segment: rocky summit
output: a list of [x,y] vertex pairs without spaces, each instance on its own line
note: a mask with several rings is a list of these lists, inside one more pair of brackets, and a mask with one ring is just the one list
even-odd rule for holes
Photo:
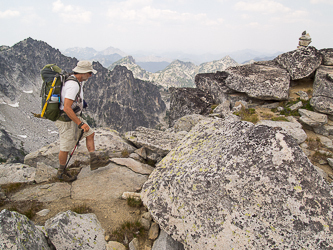
[[[95,128],[95,143],[97,152],[111,160],[108,165],[92,171],[89,165],[89,153],[82,141],[71,159],[68,171],[78,177],[73,183],[61,182],[56,178],[58,163],[59,142],[55,141],[39,147],[24,157],[25,164],[8,162],[0,165],[0,249],[122,249],[141,250],[226,249],[309,249],[332,250],[333,242],[333,142],[332,49],[318,50],[303,44],[299,49],[282,54],[272,60],[243,65],[235,65],[219,72],[196,74],[196,88],[170,88],[170,109],[164,114],[166,107],[156,85],[135,78],[127,67],[117,66],[110,72],[96,61],[93,66],[99,71],[85,86],[88,105],[86,118],[104,128]],[[9,76],[2,84],[8,86],[2,94],[4,104],[0,108],[2,157],[18,157],[32,140],[27,133],[27,143],[21,131],[27,131],[29,102],[32,106],[36,87],[32,79],[28,84],[33,92],[20,88],[25,79],[40,78],[33,62],[24,62],[26,56],[43,65],[43,56],[73,63],[77,60],[64,57],[45,43],[28,39],[14,46],[0,48],[2,71],[19,82],[14,84]],[[18,121],[23,122],[19,130],[7,131],[6,126],[17,127]],[[19,73],[28,65],[35,73]],[[157,124],[169,122],[169,128]],[[41,132],[36,138],[48,135]],[[32,49],[39,44],[42,49]]]
[[245,122],[228,120],[218,120],[213,122],[202,121],[193,128],[176,148],[175,148],[162,160],[144,185],[142,192],[142,199],[154,218],[168,234],[185,245],[185,249],[301,249],[329,249],[333,242],[332,192],[326,183],[319,175],[292,137],[280,129]]

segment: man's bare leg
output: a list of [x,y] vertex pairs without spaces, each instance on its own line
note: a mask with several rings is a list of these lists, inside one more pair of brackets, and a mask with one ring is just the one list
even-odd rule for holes
[[94,138],[94,132],[93,134],[87,137],[86,138],[86,144],[87,148],[90,153],[90,169],[93,170],[97,169],[100,167],[106,166],[110,162],[109,158],[107,154],[102,152],[97,152],[95,151]]
[[59,161],[60,165],[64,165],[65,166],[67,162],[68,154],[68,152],[62,151],[60,151],[59,154]]
[[92,134],[87,137],[86,138],[86,146],[89,152],[93,152],[95,151],[94,138],[94,133]]

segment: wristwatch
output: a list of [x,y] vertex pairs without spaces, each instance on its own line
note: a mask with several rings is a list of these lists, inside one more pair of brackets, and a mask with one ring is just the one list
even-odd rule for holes
[[80,128],[81,130],[81,127],[86,123],[82,122],[78,125],[79,130]]

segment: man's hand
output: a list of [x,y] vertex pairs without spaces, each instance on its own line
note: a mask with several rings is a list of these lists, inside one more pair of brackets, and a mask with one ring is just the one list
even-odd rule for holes
[[82,130],[83,128],[84,132],[88,132],[89,130],[89,126],[87,124],[83,124],[81,127]]
[[[63,111],[65,112],[72,121],[79,125],[81,122],[81,121],[76,115],[74,112],[71,107],[74,101],[70,99],[66,98],[65,97],[64,103],[64,107]],[[88,132],[89,130],[89,126],[86,124],[85,124],[80,128],[84,130],[84,132]]]

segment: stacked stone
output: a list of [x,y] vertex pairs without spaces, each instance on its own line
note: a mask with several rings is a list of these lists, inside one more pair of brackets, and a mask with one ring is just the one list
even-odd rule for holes
[[302,35],[299,39],[299,46],[297,48],[307,47],[311,42],[312,40],[308,32],[307,34],[305,30],[302,34]]

